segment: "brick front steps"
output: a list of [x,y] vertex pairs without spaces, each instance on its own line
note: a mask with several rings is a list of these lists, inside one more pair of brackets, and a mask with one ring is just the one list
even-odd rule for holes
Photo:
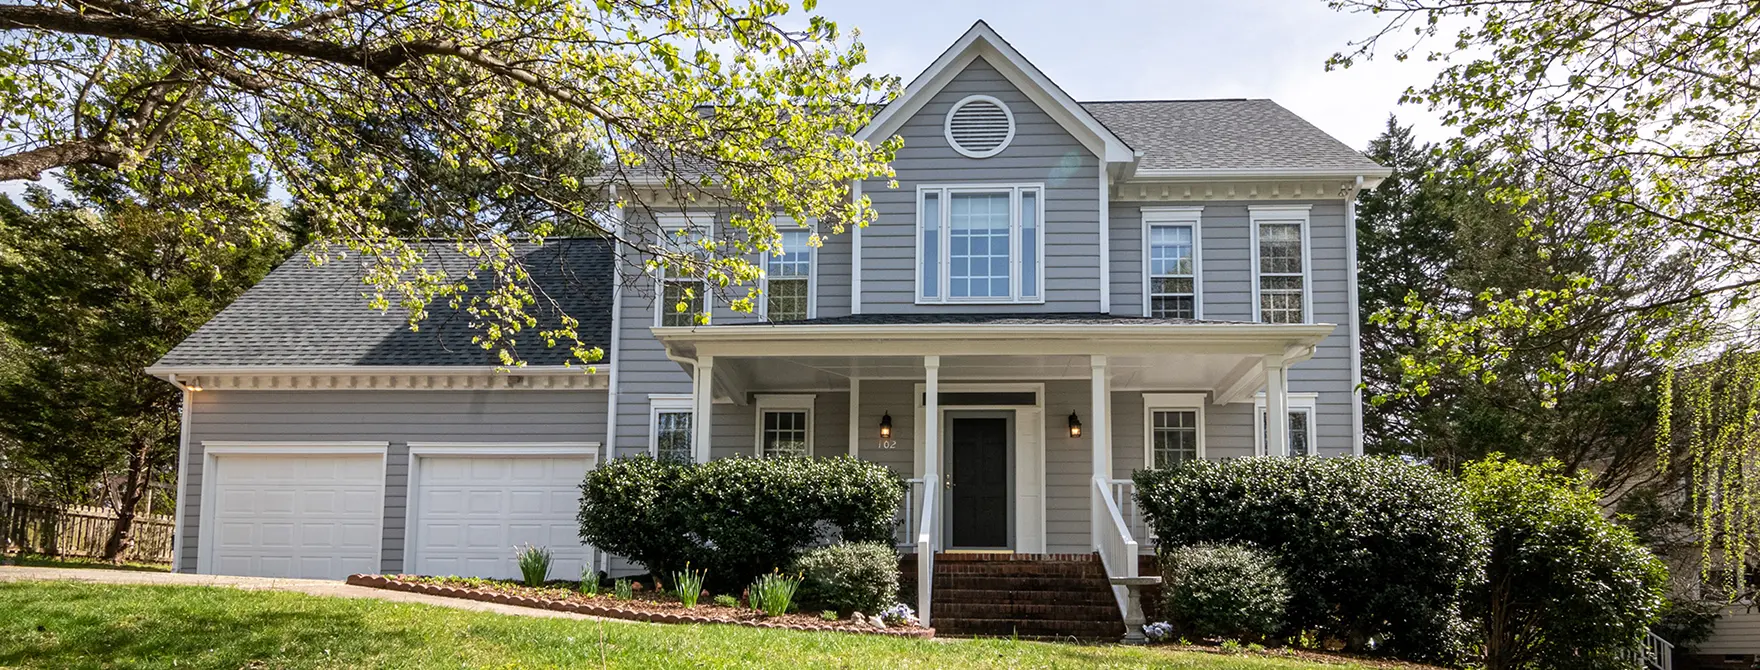
[[824,631],[925,639],[934,638],[935,628],[892,628],[880,629],[854,626],[844,622],[803,623],[742,619],[702,612],[681,611],[663,612],[621,607],[580,599],[563,600],[517,595],[502,592],[403,580],[383,575],[355,574],[345,580],[352,585],[511,605],[570,612],[591,616],[656,623],[679,623],[728,624],[752,627],[804,631]]
[[[1115,641],[1123,636],[1124,625],[1102,564],[1096,554],[1027,555],[1023,554],[937,554],[935,558],[931,621],[939,635],[957,637],[1016,637],[1052,640]],[[901,558],[901,601],[914,604],[916,596],[916,555]]]

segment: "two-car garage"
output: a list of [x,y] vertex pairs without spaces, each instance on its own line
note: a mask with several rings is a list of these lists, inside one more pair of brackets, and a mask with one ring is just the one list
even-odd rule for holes
[[337,580],[356,573],[377,573],[391,567],[418,574],[517,578],[516,545],[546,546],[553,554],[552,576],[572,579],[593,562],[591,549],[579,544],[576,520],[580,481],[597,460],[598,444],[421,443],[401,444],[364,442],[284,443],[212,443],[204,445],[201,524],[198,530],[197,571],[202,573]]

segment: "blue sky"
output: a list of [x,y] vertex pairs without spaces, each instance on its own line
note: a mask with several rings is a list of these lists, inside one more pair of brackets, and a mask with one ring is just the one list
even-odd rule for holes
[[1443,136],[1433,116],[1421,108],[1396,104],[1406,87],[1430,82],[1437,68],[1424,63],[1397,63],[1388,57],[1341,72],[1325,72],[1324,61],[1351,41],[1369,35],[1380,26],[1375,17],[1336,13],[1317,0],[822,0],[816,11],[847,27],[859,28],[874,71],[897,73],[908,82],[975,21],[983,19],[1077,100],[1232,98],[1271,98],[1354,147],[1361,148],[1380,131],[1389,112],[1397,112],[1403,123],[1417,123],[1421,136],[1433,140]]

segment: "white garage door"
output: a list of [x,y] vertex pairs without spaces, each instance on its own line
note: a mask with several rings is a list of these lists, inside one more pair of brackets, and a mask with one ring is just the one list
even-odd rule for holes
[[379,573],[383,503],[383,458],[378,455],[255,455],[229,454],[215,456],[211,473],[214,504],[209,522],[215,525],[208,537],[209,572],[217,574],[325,579],[341,579],[356,573]]
[[410,533],[415,538],[414,573],[428,575],[451,575],[496,578],[519,578],[514,547],[527,544],[548,548],[553,553],[551,579],[576,579],[590,559],[590,549],[580,544],[577,521],[581,483],[591,461],[591,457],[425,456],[417,458],[414,522]]

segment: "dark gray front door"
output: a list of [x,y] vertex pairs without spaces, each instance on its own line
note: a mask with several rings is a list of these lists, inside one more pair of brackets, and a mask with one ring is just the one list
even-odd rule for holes
[[1008,548],[1009,486],[1008,475],[1009,421],[1005,418],[954,417],[949,419],[950,471],[949,475],[950,533],[951,546],[955,548]]

